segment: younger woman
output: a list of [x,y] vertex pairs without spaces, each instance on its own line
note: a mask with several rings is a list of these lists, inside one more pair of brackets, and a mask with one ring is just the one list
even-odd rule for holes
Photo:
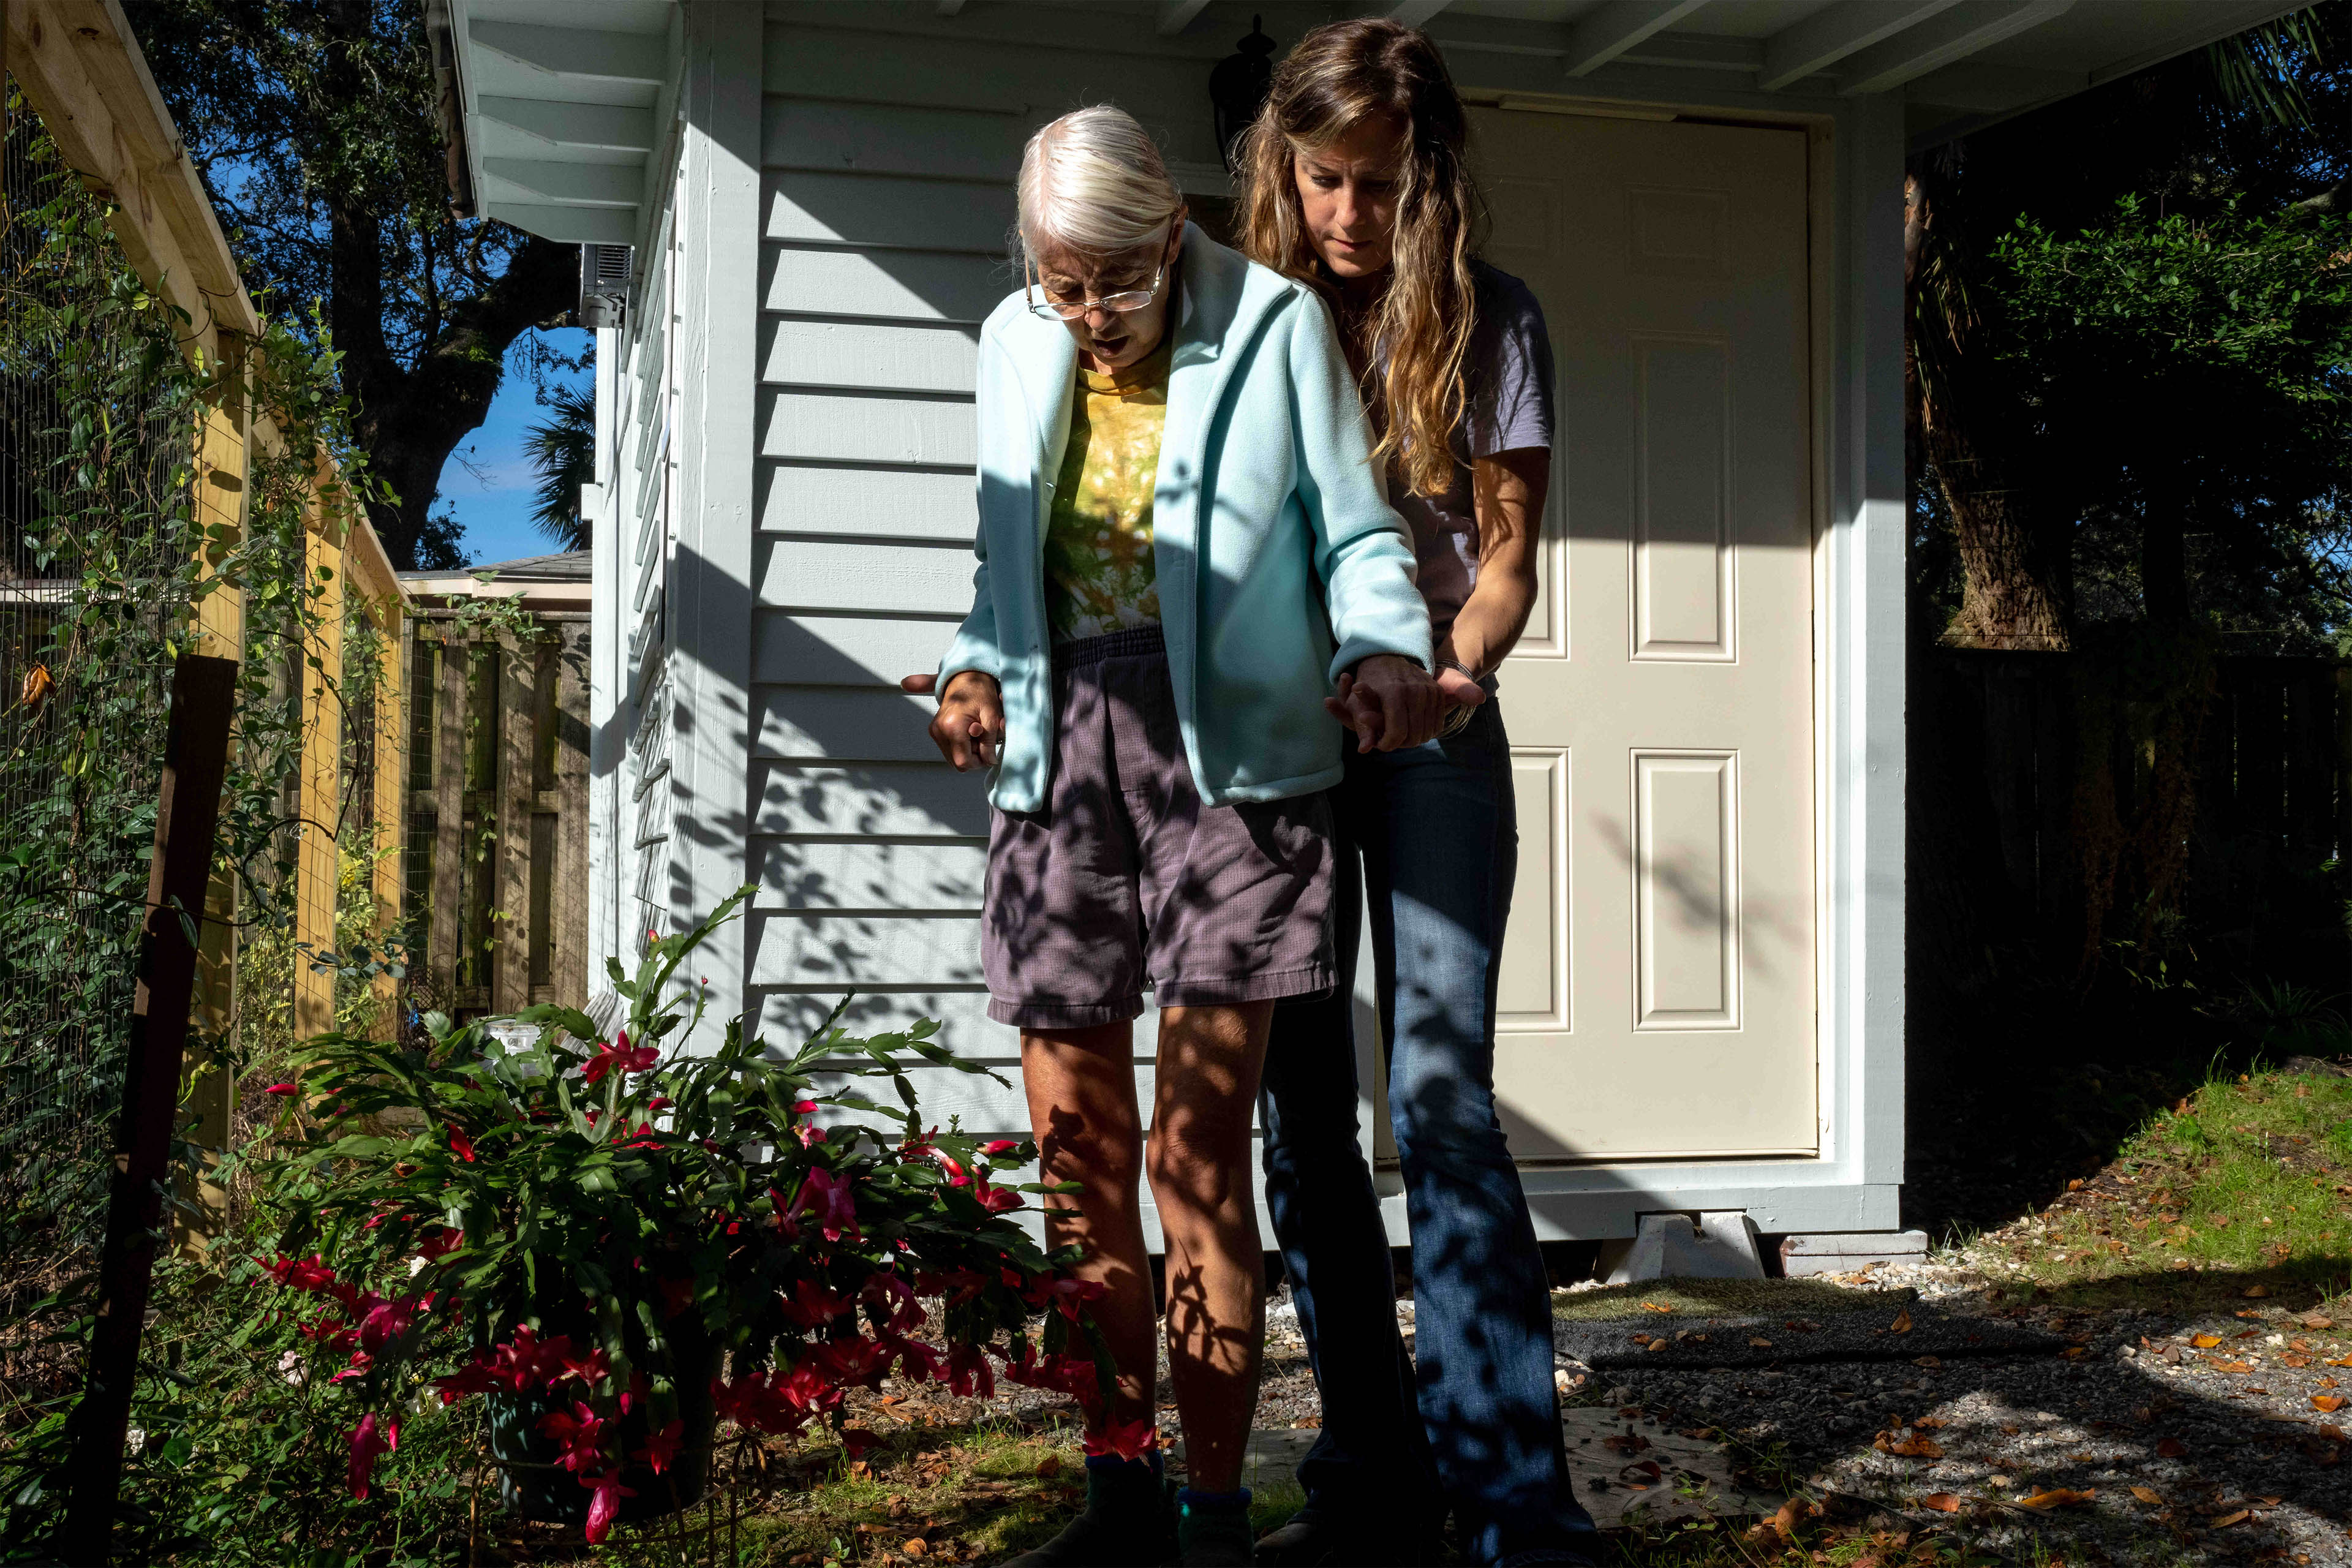
[[[939,670],[934,741],[955,766],[995,765],[982,948],[993,1018],[1021,1029],[1024,1085],[1048,1180],[1077,1185],[1048,1205],[1049,1240],[1083,1245],[1118,1377],[1117,1397],[1090,1436],[1087,1513],[1021,1565],[1156,1563],[1166,1560],[1153,1418],[1156,1319],[1137,1181],[1149,1174],[1167,1252],[1167,1348],[1192,1483],[1179,1497],[1178,1561],[1195,1565],[1252,1561],[1241,1467],[1258,1383],[1263,1280],[1247,1152],[1268,1023],[1276,1002],[1331,988],[1329,785],[1339,780],[1339,730],[1322,704],[1339,679],[1409,728],[1433,733],[1443,704],[1428,674],[1430,622],[1412,584],[1412,550],[1370,467],[1368,430],[1327,310],[1313,290],[1245,261],[1192,226],[1148,135],[1124,112],[1096,107],[1051,122],[1027,146],[1017,195],[1025,286],[992,313],[982,332],[977,388],[980,528],[974,606]],[[1132,1032],[1147,987],[1157,992],[1157,1075],[1148,1145],[1137,1106]]]
[[[1517,849],[1510,761],[1494,678],[1531,612],[1552,434],[1552,358],[1541,310],[1523,283],[1475,258],[1478,197],[1465,165],[1466,117],[1437,49],[1423,34],[1380,18],[1319,27],[1284,61],[1245,145],[1245,248],[1255,260],[1309,283],[1334,304],[1376,426],[1393,499],[1412,527],[1441,680],[1459,706],[1443,736],[1424,745],[1350,753],[1333,801],[1343,859],[1335,911],[1341,985],[1331,996],[1279,1009],[1265,1074],[1266,1193],[1324,1403],[1323,1433],[1298,1471],[1308,1505],[1260,1546],[1262,1561],[1361,1564],[1414,1561],[1449,1509],[1475,1563],[1509,1565],[1588,1562],[1596,1537],[1566,1473],[1554,1381],[1548,1279],[1493,1096],[1496,994]],[[1392,1311],[1388,1242],[1359,1144],[1351,1000],[1359,854],[1371,920],[1391,1123],[1406,1187],[1412,1246],[1418,1397]],[[1380,700],[1343,686],[1337,701],[1360,724]]]

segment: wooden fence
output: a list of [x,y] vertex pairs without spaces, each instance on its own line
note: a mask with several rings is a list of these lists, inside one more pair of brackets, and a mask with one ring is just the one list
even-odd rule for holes
[[[236,389],[262,327],[200,179],[188,158],[117,0],[8,0],[0,56],[67,164],[115,205],[111,225],[129,261],[148,286],[187,315],[184,351],[220,372],[229,391],[210,409],[195,458],[195,508],[206,524],[243,527],[247,477],[253,454],[284,452],[280,432]],[[400,670],[388,669],[369,707],[346,715],[341,700],[346,616],[362,616],[388,642],[400,637],[405,596],[372,527],[322,468],[305,528],[306,564],[321,625],[302,655],[316,677],[306,677],[302,769],[289,808],[303,823],[293,900],[293,939],[320,951],[337,947],[339,825],[353,829],[361,849],[382,852],[396,845]],[[233,878],[216,874],[205,909],[196,1009],[200,1027],[223,1035],[252,1000],[236,994],[240,921]],[[225,1149],[238,1091],[226,1063],[215,1061],[193,1073],[190,1103],[200,1147]],[[245,608],[235,591],[204,598],[191,651],[233,658],[246,657]],[[333,1027],[335,976],[296,962],[290,980],[292,1026],[299,1038]],[[370,878],[378,935],[390,932],[401,916],[397,856],[375,852]],[[207,1185],[199,1195],[220,1215],[225,1194]],[[371,726],[368,735],[345,734],[347,718]],[[377,989],[390,1005],[387,979]]]
[[413,999],[463,1017],[512,1012],[539,1002],[583,1003],[587,998],[587,879],[588,615],[541,610],[532,616],[538,633],[527,640],[470,626],[455,609],[427,609],[410,617],[402,659],[410,693],[406,752],[404,880],[408,906],[424,944]]
[[1987,946],[2031,942],[2060,968],[2087,961],[2104,942],[2137,940],[2159,904],[2223,958],[2278,972],[2303,966],[2306,982],[2336,991],[2352,973],[2326,974],[2346,940],[2343,910],[2315,896],[2299,915],[2294,901],[2352,854],[2352,664],[2336,659],[2226,656],[2199,663],[2193,654],[2147,646],[2084,654],[1933,649],[1916,655],[1911,690],[1910,896],[1914,989],[1927,997],[1980,965]]

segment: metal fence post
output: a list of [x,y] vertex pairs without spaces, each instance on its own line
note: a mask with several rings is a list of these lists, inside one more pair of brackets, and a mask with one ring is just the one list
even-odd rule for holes
[[96,1310],[83,1397],[75,1414],[70,1497],[61,1548],[68,1563],[103,1568],[107,1558],[154,1257],[163,1237],[171,1145],[198,957],[198,942],[226,766],[237,667],[233,659],[184,653],[175,662],[158,814]]

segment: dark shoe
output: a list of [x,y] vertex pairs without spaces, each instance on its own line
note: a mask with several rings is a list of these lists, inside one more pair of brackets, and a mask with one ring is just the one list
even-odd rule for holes
[[1004,1563],[1002,1568],[1155,1568],[1169,1562],[1175,1546],[1163,1481],[1147,1464],[1087,1467],[1087,1505],[1081,1515],[1049,1542]]
[[1411,1531],[1382,1527],[1377,1521],[1344,1521],[1320,1514],[1311,1506],[1256,1542],[1256,1563],[1288,1568],[1412,1568],[1435,1560],[1434,1552],[1424,1552],[1417,1536]]
[[1184,1568],[1250,1568],[1256,1561],[1248,1514],[1249,1494],[1245,1489],[1234,1495],[1206,1501],[1188,1489],[1178,1493],[1178,1563]]

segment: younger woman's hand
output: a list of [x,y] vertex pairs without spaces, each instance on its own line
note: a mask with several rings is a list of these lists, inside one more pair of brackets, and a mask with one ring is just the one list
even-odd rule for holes
[[1327,710],[1358,735],[1359,752],[1387,751],[1425,743],[1439,733],[1453,701],[1437,682],[1415,662],[1397,655],[1375,655],[1361,660],[1340,677],[1335,695],[1325,700]]
[[[938,710],[928,731],[945,759],[961,772],[975,765],[994,766],[1000,759],[1005,729],[1000,686],[994,678],[975,670],[964,670],[950,679],[940,700]],[[910,694],[928,695],[936,688],[936,677],[928,673],[902,678],[900,687]]]

